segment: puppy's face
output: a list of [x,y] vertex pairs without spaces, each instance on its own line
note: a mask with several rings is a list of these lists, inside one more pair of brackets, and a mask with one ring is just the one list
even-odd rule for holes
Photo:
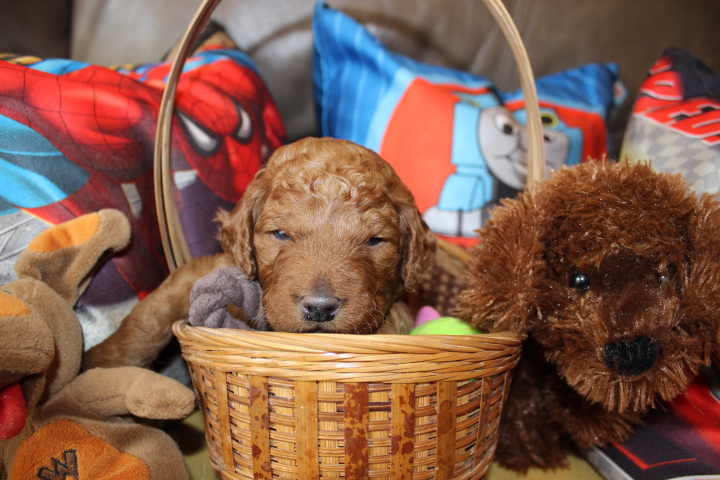
[[253,234],[259,280],[265,289],[264,307],[267,318],[275,330],[298,332],[315,332],[372,333],[379,329],[401,286],[401,236],[398,214],[389,200],[380,198],[376,203],[365,202],[359,203],[341,200],[347,187],[334,177],[321,180],[320,189],[337,189],[337,195],[323,198],[283,187],[273,189],[260,215]]
[[387,164],[373,153],[348,142],[325,139],[308,139],[280,150],[252,183],[246,195],[223,227],[223,243],[247,274],[258,279],[264,288],[263,304],[269,327],[276,331],[299,332],[374,333],[382,327],[392,306],[404,288],[412,289],[420,280],[423,267],[431,261],[434,243],[414,204],[412,196]]

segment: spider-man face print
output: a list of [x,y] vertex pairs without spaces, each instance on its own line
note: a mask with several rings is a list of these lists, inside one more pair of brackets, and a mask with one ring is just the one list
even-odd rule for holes
[[[286,136],[282,121],[268,91],[259,75],[245,56],[234,50],[229,57],[226,50],[209,50],[187,61],[177,91],[175,105],[176,115],[173,126],[173,169],[182,171],[189,165],[218,196],[233,203],[237,202],[257,170],[275,148],[283,144]],[[127,71],[120,71],[149,85],[157,85],[163,87],[171,66],[168,62]]]
[[234,63],[213,66],[214,72],[210,75],[204,71],[202,76],[189,72],[179,87],[176,103],[177,116],[175,122],[177,143],[190,164],[198,173],[203,182],[207,185],[220,197],[233,203],[239,200],[255,173],[273,150],[281,143],[284,136],[278,114],[273,108],[269,110],[268,105],[272,105],[268,93],[255,71],[240,71],[241,67]]

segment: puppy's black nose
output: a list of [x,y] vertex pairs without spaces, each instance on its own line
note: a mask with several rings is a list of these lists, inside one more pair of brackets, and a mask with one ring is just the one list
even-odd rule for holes
[[304,312],[305,319],[309,321],[318,322],[325,322],[333,320],[337,311],[341,304],[341,300],[335,297],[320,295],[311,295],[301,297],[301,302]]
[[655,363],[661,351],[659,343],[646,336],[641,336],[634,340],[630,341],[620,341],[607,344],[604,348],[604,355],[608,366],[613,370],[625,375],[634,376],[642,374],[651,368]]

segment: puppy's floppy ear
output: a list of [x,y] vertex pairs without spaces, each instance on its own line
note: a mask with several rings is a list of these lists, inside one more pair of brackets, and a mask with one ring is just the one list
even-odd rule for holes
[[544,278],[543,246],[542,241],[546,223],[543,218],[547,216],[538,204],[539,196],[532,189],[520,194],[518,200],[506,200],[502,206],[496,207],[490,220],[480,231],[480,243],[470,251],[470,262],[466,289],[459,295],[457,315],[478,327],[495,331],[526,332],[530,327],[531,320],[536,317],[540,299],[540,288]]
[[403,262],[401,274],[404,286],[407,291],[414,291],[420,284],[426,272],[433,267],[436,259],[436,238],[422,218],[413,201],[408,204],[402,205],[400,209],[400,225],[404,236],[403,249]]
[[253,237],[254,226],[265,200],[267,188],[267,182],[263,181],[263,168],[257,173],[238,203],[230,213],[224,211],[218,212],[218,219],[221,223],[220,236],[220,241],[224,251],[232,256],[237,266],[251,279],[255,279],[257,275]]

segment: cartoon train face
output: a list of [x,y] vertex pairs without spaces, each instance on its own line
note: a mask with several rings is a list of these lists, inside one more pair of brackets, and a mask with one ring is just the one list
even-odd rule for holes
[[[482,227],[489,217],[489,209],[503,198],[516,195],[526,184],[528,165],[528,133],[526,125],[520,121],[525,111],[514,112],[501,104],[479,109],[476,133],[476,148],[465,149],[475,154],[457,155],[453,160],[457,170],[447,178],[437,205],[430,207],[424,214],[424,219],[435,233],[454,236],[473,237],[477,229]],[[571,148],[573,143],[582,142],[581,133],[576,129],[565,125],[554,110],[544,107],[541,112],[544,129],[544,142],[548,174],[566,164],[580,163],[580,148]]]
[[[528,136],[527,127],[519,122],[508,108],[502,106],[498,106],[485,109],[481,112],[478,127],[478,142],[483,156],[492,175],[501,182],[517,190],[521,190],[525,184],[527,178],[528,160],[527,150],[528,142]],[[560,119],[552,110],[545,110],[541,113],[544,127],[544,141],[548,173],[567,163],[570,150],[570,137],[560,129]]]

